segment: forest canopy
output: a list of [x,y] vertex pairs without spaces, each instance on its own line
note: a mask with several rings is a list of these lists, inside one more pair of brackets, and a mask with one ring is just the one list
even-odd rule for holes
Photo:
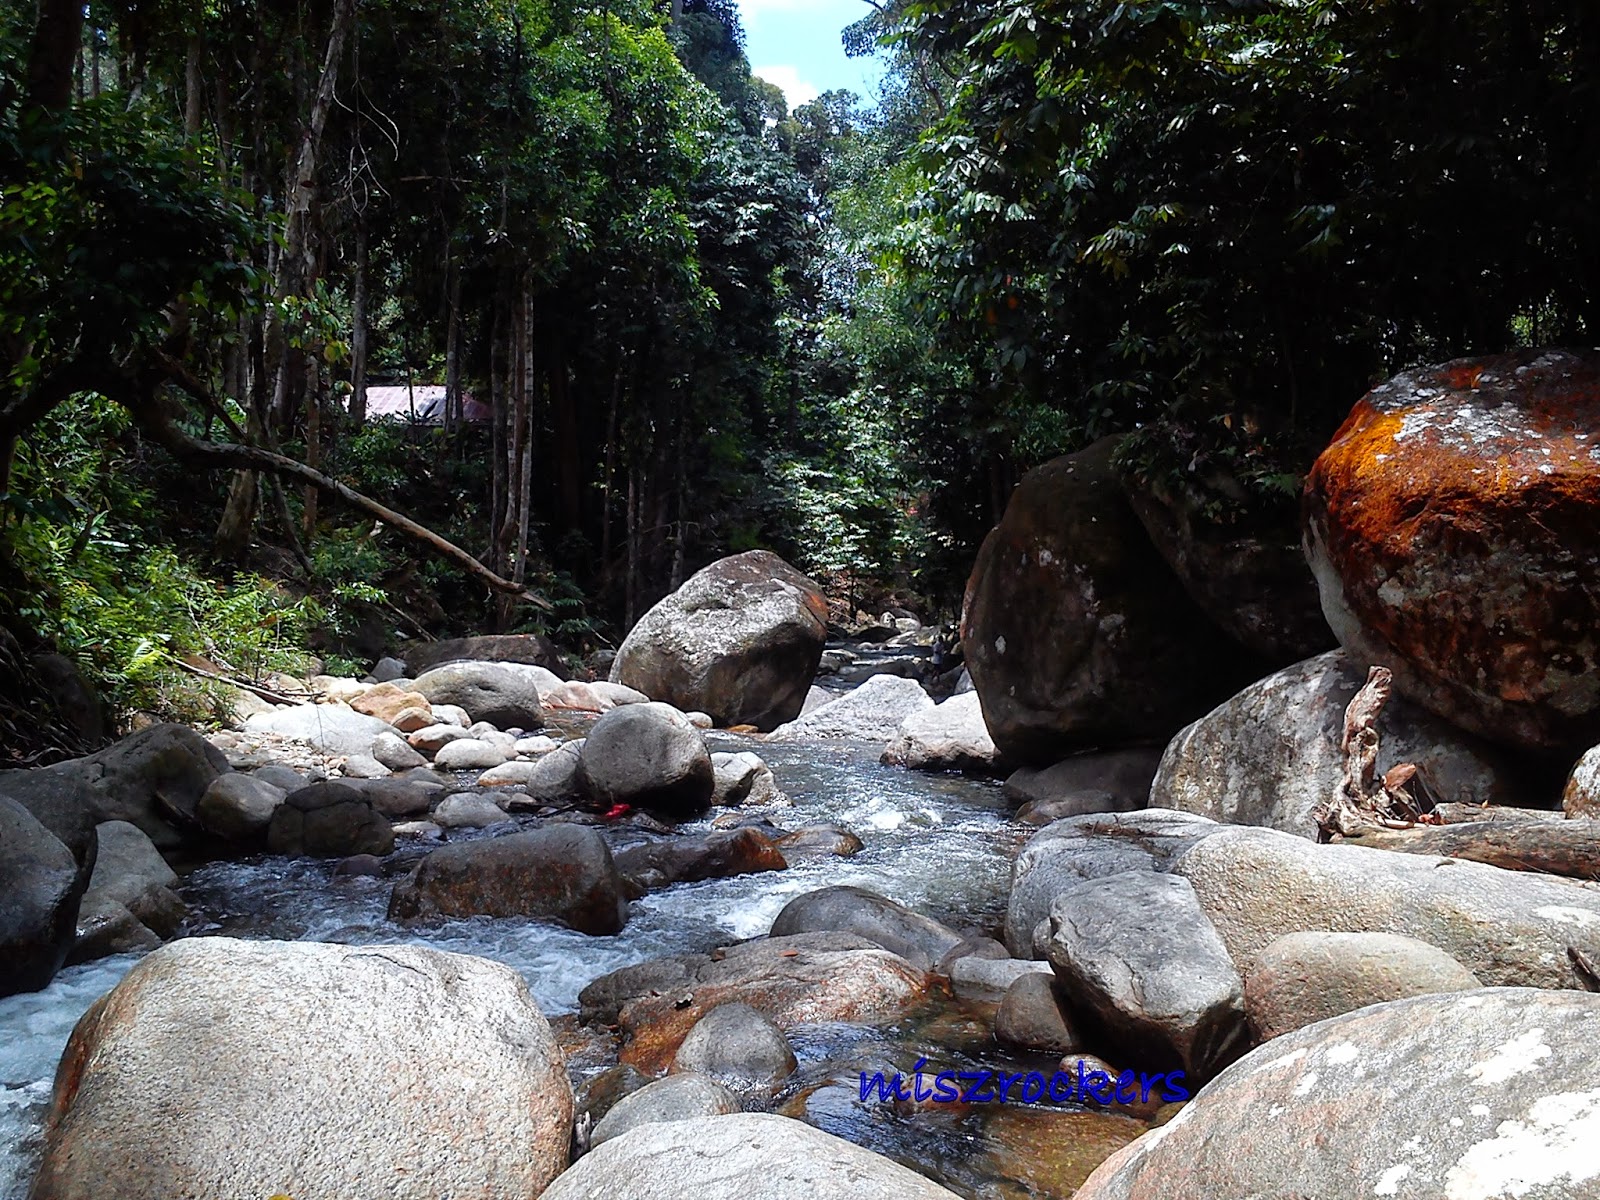
[[[717,555],[765,545],[831,584],[847,608],[913,597],[929,616],[954,616],[972,555],[1024,469],[1107,434],[1129,434],[1121,456],[1129,477],[1191,491],[1211,519],[1287,527],[1308,461],[1364,388],[1407,365],[1514,346],[1592,341],[1600,314],[1600,13],[1583,0],[1138,0],[874,0],[843,41],[890,64],[879,96],[831,92],[791,112],[778,88],[752,77],[733,0],[304,0],[209,0],[204,5],[11,0],[0,3],[0,345],[0,533],[10,564],[0,594],[11,660],[55,646],[90,670],[125,708],[173,706],[191,658],[244,670],[305,650],[368,662],[395,636],[498,628],[544,630],[579,652],[615,638],[652,602]],[[368,417],[373,388],[444,388],[437,424]]]

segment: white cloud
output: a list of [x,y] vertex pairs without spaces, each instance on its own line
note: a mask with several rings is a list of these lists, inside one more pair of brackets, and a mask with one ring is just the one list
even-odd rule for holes
[[773,84],[783,91],[791,110],[819,98],[820,90],[813,84],[801,79],[797,68],[788,64],[752,68],[752,74]]

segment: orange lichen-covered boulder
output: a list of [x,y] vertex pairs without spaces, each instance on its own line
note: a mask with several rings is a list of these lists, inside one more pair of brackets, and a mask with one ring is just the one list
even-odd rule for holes
[[1342,643],[1361,658],[1390,666],[1402,693],[1461,727],[1513,745],[1536,750],[1580,750],[1600,740],[1600,352],[1544,351],[1457,361],[1400,375],[1364,397],[1317,461],[1306,484],[1306,545],[1329,622]]

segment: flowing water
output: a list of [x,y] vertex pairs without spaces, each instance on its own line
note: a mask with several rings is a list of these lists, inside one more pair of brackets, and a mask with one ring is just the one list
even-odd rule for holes
[[[800,893],[835,884],[859,884],[952,924],[994,931],[1003,917],[1010,863],[1025,832],[1009,820],[998,785],[954,776],[926,775],[880,766],[877,745],[771,743],[756,746],[796,805],[774,815],[784,827],[827,822],[850,828],[866,845],[858,856],[801,862],[783,872],[676,885],[634,901],[626,929],[614,937],[592,937],[532,920],[472,918],[429,929],[404,929],[385,919],[392,879],[336,876],[331,863],[269,858],[209,864],[187,876],[180,891],[191,908],[187,934],[353,943],[408,942],[492,958],[521,971],[540,1006],[550,1017],[574,1011],[581,987],[603,973],[660,955],[704,950],[766,933],[781,907]],[[971,1196],[1035,1196],[1054,1192],[1016,1166],[996,1161],[995,1120],[1021,1125],[1009,1138],[1059,1140],[1075,1119],[1087,1154],[1111,1127],[1113,1143],[1126,1140],[1126,1119],[1080,1113],[901,1114],[860,1102],[855,1069],[870,1062],[908,1070],[917,1057],[955,1068],[995,1057],[983,1018],[950,1004],[886,1030],[814,1025],[793,1035],[802,1067],[784,1095],[785,1111],[906,1162]],[[56,1061],[77,1017],[137,961],[125,956],[64,970],[45,992],[0,999],[0,1200],[20,1200],[27,1192]],[[751,742],[714,733],[712,749],[749,749]],[[1053,1133],[1030,1128],[1048,1117]]]

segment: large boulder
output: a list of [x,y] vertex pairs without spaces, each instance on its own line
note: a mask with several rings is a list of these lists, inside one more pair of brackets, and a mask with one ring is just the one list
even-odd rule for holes
[[1593,1054],[1600,1031],[1600,996],[1578,992],[1500,988],[1483,991],[1423,996],[1366,1008],[1283,1036],[1253,1051],[1207,1085],[1176,1118],[1127,1146],[1101,1165],[1077,1193],[1076,1200],[1160,1200],[1167,1197],[1315,1197],[1319,1200],[1357,1200],[1387,1196],[1465,1200],[1592,1200],[1600,1177],[1595,1138],[1600,1132],[1600,1092],[1594,1087]]
[[544,723],[540,692],[560,683],[546,668],[516,663],[467,661],[450,663],[427,671],[416,679],[412,686],[435,706],[455,706],[464,710],[473,722],[487,722],[500,728],[536,728]]
[[790,900],[776,917],[769,933],[774,937],[829,931],[847,933],[869,940],[924,970],[930,970],[965,940],[963,935],[942,923],[877,894],[856,886],[832,886],[809,892]]
[[1548,877],[1460,860],[1347,845],[1322,845],[1275,830],[1224,826],[1192,843],[1169,868],[1189,880],[1241,972],[1248,975],[1267,946],[1284,934],[1300,931],[1385,932],[1417,938],[1449,954],[1486,984],[1565,988],[1586,986],[1568,953],[1570,947],[1592,962],[1600,962],[1600,891]]
[[425,643],[413,643],[407,646],[404,653],[405,661],[413,672],[421,673],[440,665],[460,661],[500,662],[539,666],[551,672],[564,681],[568,676],[559,650],[546,636],[535,634],[502,634],[443,640]]
[[904,721],[914,714],[934,707],[934,701],[916,680],[877,674],[855,689],[779,727],[771,735],[775,741],[799,741],[817,739],[846,739],[883,743],[895,737]]
[[1297,932],[1282,936],[1263,949],[1245,980],[1245,1008],[1252,1026],[1260,1040],[1275,1038],[1299,1028],[1368,1006],[1418,995],[1469,990],[1482,986],[1475,975],[1435,946],[1406,937],[1382,933]]
[[1206,616],[1247,651],[1268,665],[1289,664],[1333,647],[1337,643],[1322,614],[1316,582],[1304,556],[1293,509],[1281,517],[1276,513],[1237,515],[1242,507],[1199,485],[1193,475],[1125,481],[1129,500],[1153,545]]
[[1044,945],[1035,943],[1035,935],[1050,916],[1055,898],[1085,880],[1103,879],[1130,870],[1164,870],[1198,839],[1215,834],[1225,827],[1193,815],[1161,809],[1126,813],[1091,814],[1058,820],[1038,832],[1014,859],[1004,935],[1008,950],[1018,958],[1044,957]]
[[906,960],[862,938],[836,932],[759,939],[707,955],[682,955],[625,968],[595,980],[579,994],[585,1020],[618,1025],[624,1039],[621,1059],[653,1074],[666,1069],[689,1030],[710,1010],[725,1003],[747,1003],[782,1028],[827,1021],[871,1022],[899,1017],[925,996],[929,981],[925,973]]
[[[1312,839],[1318,834],[1311,810],[1332,796],[1344,773],[1345,757],[1340,748],[1346,706],[1367,680],[1367,666],[1344,650],[1335,650],[1285,669],[1252,685],[1182,731],[1169,744],[1150,788],[1150,805],[1192,812],[1229,823],[1269,826]],[[1526,776],[1493,747],[1459,731],[1419,706],[1395,695],[1385,707],[1377,726],[1380,737],[1379,772],[1401,763],[1416,763],[1431,793],[1440,802],[1505,805],[1526,795]]]
[[93,863],[82,867],[70,850],[20,803],[0,794],[0,996],[43,989],[60,969],[73,945],[79,909]]
[[653,606],[630,631],[611,666],[610,679],[687,711],[702,711],[724,726],[749,724],[766,731],[798,716],[820,660],[826,638],[827,603],[817,584],[768,551],[752,551],[722,559],[699,571],[672,594]]
[[977,693],[969,693],[952,697],[933,707],[914,712],[904,720],[882,755],[884,764],[931,771],[955,770],[985,773],[995,772],[1000,766],[999,752],[986,727]]
[[250,716],[245,723],[245,733],[271,733],[301,741],[326,754],[338,756],[369,755],[375,740],[380,734],[397,732],[386,721],[354,710],[344,703],[296,705]]
[[1192,885],[1179,876],[1136,870],[1084,882],[1057,896],[1052,906],[1048,957],[1075,1009],[1090,1014],[1096,1025],[1106,1031],[1119,1056],[1169,1065],[1176,1058],[1190,1078],[1204,1081],[1238,1057],[1249,1045],[1242,981],[1221,938],[1201,909]]
[[1058,458],[1028,472],[1012,496],[1002,522],[986,538],[967,586],[961,641],[989,731],[1002,754],[1021,765],[1047,765],[1077,751],[1164,739],[1233,690],[1240,656],[1205,618],[1152,546],[1127,501],[1112,461],[1117,440],[1109,437],[1078,453]]
[[673,818],[695,817],[709,808],[714,790],[714,770],[702,734],[679,711],[664,703],[646,703],[613,709],[597,721],[582,745],[577,767],[577,783],[593,800],[608,807],[623,804],[654,810]]
[[386,855],[394,850],[394,836],[391,825],[359,790],[342,783],[316,783],[286,796],[282,804],[274,809],[267,828],[266,845],[268,852],[276,855],[340,858],[361,854]]
[[594,1148],[543,1193],[542,1200],[592,1200],[596,1197],[625,1197],[629,1200],[680,1200],[688,1195],[700,1200],[843,1200],[847,1197],[871,1196],[880,1200],[956,1200],[955,1194],[895,1162],[796,1120],[771,1114],[738,1114],[710,1118],[650,1123],[631,1130]]
[[84,829],[109,821],[126,821],[139,827],[162,849],[176,849],[197,832],[196,811],[201,798],[214,779],[230,770],[226,756],[192,729],[174,724],[159,724],[140,731],[95,754],[37,770],[0,772],[0,791],[16,800],[70,847],[81,841]]
[[557,823],[541,829],[496,838],[456,843],[431,852],[409,877],[397,884],[390,899],[389,917],[406,922],[481,915],[497,917],[524,916],[555,920],[587,934],[606,935],[620,932],[627,919],[627,902],[621,879],[605,841],[590,827]]
[[1043,825],[1062,818],[1096,813],[1133,811],[1147,807],[1152,780],[1163,755],[1160,748],[1139,747],[1078,755],[1044,768],[1021,767],[1006,778],[1004,792],[1007,800],[1018,807],[1017,819],[1030,824]]
[[1315,464],[1306,484],[1306,547],[1320,586],[1324,611],[1339,640],[1361,659],[1391,667],[1397,690],[1453,723],[1491,739],[1526,748],[1578,752],[1600,741],[1600,444],[1600,352],[1528,351],[1456,362],[1401,374],[1364,397]]
[[191,937],[147,956],[77,1024],[63,1058],[32,1200],[222,1200],[279,1195],[348,1200],[435,1200],[442,1196],[536,1196],[568,1163],[573,1101],[561,1051],[520,975],[496,962],[409,946],[348,946]]

